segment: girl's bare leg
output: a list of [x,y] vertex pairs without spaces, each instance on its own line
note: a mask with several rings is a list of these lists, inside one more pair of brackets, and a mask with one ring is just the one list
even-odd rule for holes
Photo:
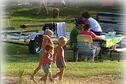
[[59,72],[55,75],[54,76],[53,78],[55,79],[59,78],[59,76],[61,72]]
[[40,80],[45,82],[46,83],[49,76],[49,73],[47,73],[42,77],[41,76]]
[[34,81],[35,83],[36,81],[34,78],[35,74],[40,70],[41,66],[40,65],[34,70],[33,75],[32,73],[30,79]]
[[49,72],[49,79],[51,82],[55,82],[54,81],[52,77],[52,73],[50,72]]
[[65,68],[63,67],[61,68],[60,69],[59,80],[61,81],[63,78]]

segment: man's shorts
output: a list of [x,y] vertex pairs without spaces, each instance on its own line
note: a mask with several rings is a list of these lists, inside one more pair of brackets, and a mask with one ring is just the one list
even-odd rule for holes
[[64,66],[61,60],[60,59],[56,59],[56,64],[58,68],[64,67]]
[[43,69],[45,73],[47,73],[51,72],[51,65],[49,64],[44,64],[42,65],[42,69]]

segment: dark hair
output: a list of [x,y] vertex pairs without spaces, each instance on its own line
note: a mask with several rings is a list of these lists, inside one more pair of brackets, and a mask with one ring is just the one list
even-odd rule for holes
[[85,24],[83,27],[84,31],[86,31],[90,28],[90,24]]
[[87,12],[83,12],[82,14],[82,17],[87,18],[91,17],[90,16],[89,12],[85,11]]
[[75,18],[75,23],[77,27],[78,25],[79,24],[84,24],[84,19],[81,17],[77,17],[79,18]]

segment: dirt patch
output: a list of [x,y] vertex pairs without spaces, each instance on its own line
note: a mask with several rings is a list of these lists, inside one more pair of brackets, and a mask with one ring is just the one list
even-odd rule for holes
[[[116,79],[113,77],[109,75],[110,76],[95,76],[83,78],[77,77],[64,77],[64,79],[61,83],[60,81],[60,84],[123,84],[122,79],[120,78],[116,78]],[[45,84],[41,81],[37,83],[35,83],[28,78],[31,76],[25,76],[21,78],[12,76],[4,76],[3,79],[3,83],[6,84]],[[55,81],[54,83],[48,83],[51,84],[59,84],[59,81]],[[36,77],[36,80],[39,80],[40,77]]]

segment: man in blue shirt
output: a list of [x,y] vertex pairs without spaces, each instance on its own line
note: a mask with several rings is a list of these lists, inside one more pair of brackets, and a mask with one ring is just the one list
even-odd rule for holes
[[88,19],[91,29],[91,31],[95,33],[97,35],[101,35],[102,31],[100,24],[97,22],[99,21],[97,21],[93,18],[90,16],[89,12],[85,12],[81,14],[83,15],[81,16],[85,19]]

